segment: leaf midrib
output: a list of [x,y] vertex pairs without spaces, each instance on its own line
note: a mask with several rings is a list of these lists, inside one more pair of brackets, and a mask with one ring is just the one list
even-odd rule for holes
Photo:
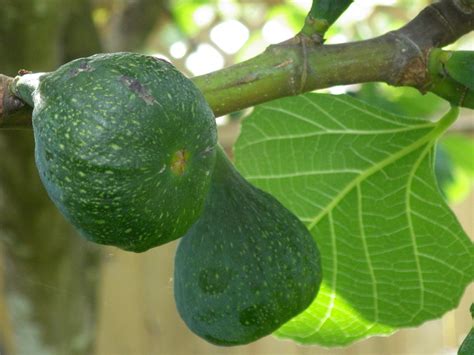
[[353,188],[373,174],[381,170],[385,167],[404,157],[430,141],[433,142],[444,132],[457,117],[457,109],[453,108],[441,119],[432,125],[433,129],[420,139],[405,147],[396,153],[391,155],[374,165],[361,172],[361,174],[349,182],[343,190],[321,211],[314,217],[309,219],[311,221],[308,225],[308,229],[312,230],[320,220],[340,202]]

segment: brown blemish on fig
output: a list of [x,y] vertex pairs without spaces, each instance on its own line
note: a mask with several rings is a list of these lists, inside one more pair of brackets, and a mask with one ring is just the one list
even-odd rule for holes
[[173,156],[171,162],[171,170],[175,175],[179,175],[179,176],[183,175],[186,169],[187,162],[189,158],[189,153],[186,149],[183,149],[176,151]]
[[156,101],[156,100],[146,87],[140,83],[137,79],[131,77],[125,76],[121,76],[120,81],[124,84],[132,91],[137,94],[140,98],[144,100],[147,105],[151,105],[157,102]]

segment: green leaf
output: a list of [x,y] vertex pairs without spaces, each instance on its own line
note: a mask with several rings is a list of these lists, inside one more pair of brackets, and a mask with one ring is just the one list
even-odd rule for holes
[[429,117],[449,107],[449,103],[432,93],[421,94],[418,90],[408,87],[395,87],[380,83],[367,83],[362,85],[361,89],[354,93],[355,97],[363,100],[370,104],[400,115],[416,117]]
[[448,202],[448,203],[453,204],[460,203],[469,196],[473,184],[472,180],[460,166],[455,164],[451,156],[445,151],[443,144],[437,144],[435,158],[435,173],[437,182],[441,192]]
[[474,178],[474,140],[466,136],[458,134],[450,134],[441,139],[437,147],[437,151],[435,167],[438,183],[447,199],[451,203],[459,203],[469,196],[473,186]]
[[443,138],[441,142],[444,148],[449,154],[452,160],[471,177],[474,178],[474,139],[468,137],[464,135],[458,134],[452,134]]
[[438,122],[403,117],[379,110],[351,97],[320,94],[307,94],[271,102],[257,107],[243,123],[242,132],[235,149],[237,167],[250,182],[272,194],[306,224],[320,247],[323,267],[323,285],[316,299],[308,309],[278,330],[276,335],[309,344],[316,343],[327,346],[344,345],[371,335],[388,334],[401,327],[414,326],[427,320],[437,318],[456,306],[467,284],[473,280],[474,262],[474,247],[440,194],[435,179],[433,170],[435,141],[455,119],[457,110],[452,110]]
[[447,191],[454,182],[454,174],[453,163],[449,155],[441,144],[436,145],[435,153],[434,166],[437,183],[443,196],[448,199],[448,202],[451,201],[447,193]]

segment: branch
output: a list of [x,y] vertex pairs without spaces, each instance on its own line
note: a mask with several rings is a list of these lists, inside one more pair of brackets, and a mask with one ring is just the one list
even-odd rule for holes
[[278,98],[338,85],[371,82],[384,82],[396,86],[412,86],[423,92],[430,91],[431,79],[428,73],[428,56],[431,49],[444,46],[453,42],[463,35],[474,29],[474,5],[459,5],[457,0],[445,0],[427,7],[413,20],[400,29],[370,40],[336,45],[322,45],[308,41],[307,36],[298,36],[286,42],[269,47],[264,53],[245,62],[206,75],[192,78],[203,92],[217,116]]
[[[384,82],[396,86],[412,86],[423,92],[431,90],[432,81],[428,68],[428,57],[431,49],[444,46],[453,42],[463,35],[474,29],[474,4],[466,0],[442,0],[425,8],[416,18],[400,29],[370,40],[334,45],[321,45],[307,36],[301,33],[288,41],[268,47],[263,53],[251,59],[236,65],[192,79],[204,94],[216,116],[222,115],[274,99],[338,85],[371,82]],[[0,128],[5,120],[0,117]],[[14,117],[10,116],[9,122],[13,122]]]

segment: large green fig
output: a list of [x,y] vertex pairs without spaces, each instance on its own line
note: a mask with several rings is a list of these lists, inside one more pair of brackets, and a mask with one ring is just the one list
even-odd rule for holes
[[314,240],[304,225],[272,196],[250,185],[234,168],[219,147],[210,189],[202,217],[191,228],[180,242],[175,259],[174,288],[176,304],[180,315],[191,330],[211,343],[228,346],[248,343],[273,332],[286,322],[307,308],[316,296],[321,280],[320,256]]
[[181,237],[200,215],[208,189],[215,158],[216,128],[212,111],[195,85],[169,63],[150,56],[130,53],[99,54],[73,61],[51,73],[18,77],[15,86],[15,93],[33,106],[33,126],[36,145],[35,154],[38,171],[50,197],[65,216],[87,238],[97,243],[114,245],[127,250],[139,252]]

